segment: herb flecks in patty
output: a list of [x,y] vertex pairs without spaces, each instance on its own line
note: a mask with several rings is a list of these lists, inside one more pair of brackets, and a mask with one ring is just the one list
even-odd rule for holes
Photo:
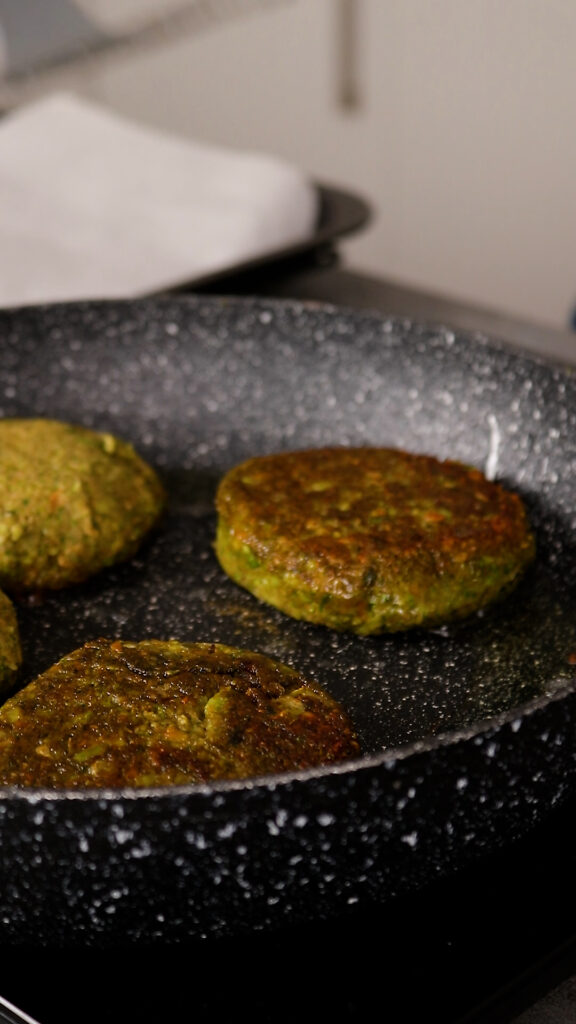
[[117,787],[150,787],[243,778],[304,769],[337,762],[358,754],[359,748],[350,720],[336,701],[289,666],[261,654],[217,644],[154,640],[137,642],[98,639],[69,654],[8,700],[0,710],[0,785],[70,788]]
[[523,502],[518,495],[489,480],[478,469],[455,462],[390,448],[334,447],[257,456],[233,468],[222,478],[217,495],[218,523],[215,550],[222,567],[233,580],[264,601],[291,616],[362,635],[441,625],[481,609],[511,590],[535,555],[535,544]]
[[161,515],[165,500],[163,487],[155,471],[140,457],[129,443],[110,434],[54,420],[15,418],[0,420],[0,586],[10,594],[57,589],[83,581],[102,569],[133,555]]

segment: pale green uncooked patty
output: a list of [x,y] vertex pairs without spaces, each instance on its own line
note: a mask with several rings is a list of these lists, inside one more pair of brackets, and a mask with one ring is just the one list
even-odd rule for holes
[[15,418],[0,420],[0,586],[10,594],[15,593],[58,589],[84,580],[105,567],[130,557],[159,518],[164,505],[164,491],[156,472],[138,455],[130,444],[110,434],[54,420]]

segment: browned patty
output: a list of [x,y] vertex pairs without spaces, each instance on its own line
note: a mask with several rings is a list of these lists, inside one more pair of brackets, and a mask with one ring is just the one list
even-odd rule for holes
[[329,447],[254,457],[228,471],[217,491],[218,524],[215,548],[222,567],[231,578],[261,599],[294,617],[361,634],[395,631],[416,626],[434,626],[467,615],[508,592],[534,557],[535,543],[521,497],[490,481],[476,468],[398,449]]
[[0,785],[71,788],[157,786],[242,778],[309,768],[355,756],[359,749],[350,720],[340,706],[322,689],[290,667],[261,654],[217,644],[151,640],[138,642],[97,640],[69,654],[6,702],[0,710]]

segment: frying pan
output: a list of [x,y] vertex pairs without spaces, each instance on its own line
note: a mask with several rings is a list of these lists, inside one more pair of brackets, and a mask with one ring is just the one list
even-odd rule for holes
[[[481,336],[337,307],[278,300],[178,296],[146,300],[68,304],[7,310],[0,314],[0,415],[53,416],[125,436],[158,468],[171,498],[166,519],[133,560],[65,592],[17,605],[24,651],[23,684],[65,653],[98,636],[219,641],[276,656],[317,680],[348,708],[360,736],[363,756],[335,767],[238,782],[145,790],[87,791],[0,791],[1,943],[99,947],[181,942],[191,938],[232,936],[330,917],[418,889],[526,833],[574,789],[576,606],[575,491],[576,385],[570,372]],[[539,544],[536,564],[513,594],[488,611],[450,628],[360,639],[289,618],[259,602],[224,576],[213,553],[215,487],[224,470],[252,454],[333,443],[393,445],[472,463],[524,496]]]

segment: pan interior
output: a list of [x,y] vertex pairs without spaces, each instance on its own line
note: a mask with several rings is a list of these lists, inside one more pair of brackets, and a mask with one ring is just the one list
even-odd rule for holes
[[[132,561],[105,572],[84,585],[17,605],[24,651],[23,683],[87,640],[101,636],[216,641],[261,651],[309,674],[343,702],[355,722],[365,753],[373,753],[478,723],[570,683],[576,658],[576,563],[571,495],[574,491],[576,394],[570,373],[481,338],[364,313],[281,301],[194,298],[65,305],[4,312],[0,317],[0,415],[51,416],[126,436],[159,470],[169,490],[169,508],[165,521]],[[490,610],[449,628],[361,639],[294,620],[257,601],[226,578],[214,557],[214,492],[221,474],[241,459],[255,454],[326,444],[392,445],[472,463],[524,496],[537,537],[538,560],[514,593]]]

